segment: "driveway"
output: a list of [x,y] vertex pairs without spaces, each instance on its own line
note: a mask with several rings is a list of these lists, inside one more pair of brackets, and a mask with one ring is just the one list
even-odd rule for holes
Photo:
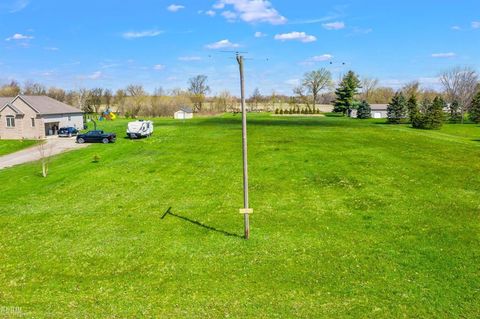
[[[0,156],[0,170],[5,168],[10,167],[21,164],[40,160],[42,156],[38,146],[34,146],[11,154]],[[53,156],[65,152],[76,149],[83,148],[88,146],[88,144],[76,144],[75,137],[69,138],[62,138],[55,137],[51,138],[48,138],[42,148],[45,156]]]

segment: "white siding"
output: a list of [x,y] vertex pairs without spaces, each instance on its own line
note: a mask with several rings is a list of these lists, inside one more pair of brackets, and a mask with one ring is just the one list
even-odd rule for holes
[[182,111],[177,111],[176,113],[175,111],[174,118],[177,119],[192,119],[193,117],[193,113],[189,113]]
[[73,127],[79,130],[83,129],[84,124],[83,119],[83,115],[81,114],[61,114],[57,115],[45,115],[41,117],[43,119],[43,123],[59,123],[58,127],[60,128],[65,127]]

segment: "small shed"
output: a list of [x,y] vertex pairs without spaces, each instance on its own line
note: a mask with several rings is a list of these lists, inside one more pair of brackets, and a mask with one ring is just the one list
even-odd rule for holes
[[[386,104],[372,104],[370,105],[371,109],[371,116],[372,118],[377,119],[387,118],[387,111],[388,105]],[[352,110],[350,116],[350,117],[355,118],[357,118],[357,110]]]
[[174,113],[174,118],[177,119],[183,120],[188,119],[192,119],[193,117],[193,110],[190,108],[186,107],[182,107],[180,110]]

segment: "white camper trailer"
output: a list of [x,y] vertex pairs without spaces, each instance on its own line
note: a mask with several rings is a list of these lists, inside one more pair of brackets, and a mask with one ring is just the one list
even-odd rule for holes
[[132,139],[137,138],[148,137],[152,135],[153,133],[154,128],[153,126],[153,122],[151,121],[138,120],[133,122],[128,123],[127,136],[131,138]]

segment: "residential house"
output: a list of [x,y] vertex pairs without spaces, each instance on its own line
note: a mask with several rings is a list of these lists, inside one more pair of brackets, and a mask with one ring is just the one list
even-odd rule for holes
[[83,111],[46,96],[32,96],[20,95],[13,98],[0,98],[0,139],[37,139],[56,134],[59,128],[64,127],[74,127],[80,130],[84,127]]

